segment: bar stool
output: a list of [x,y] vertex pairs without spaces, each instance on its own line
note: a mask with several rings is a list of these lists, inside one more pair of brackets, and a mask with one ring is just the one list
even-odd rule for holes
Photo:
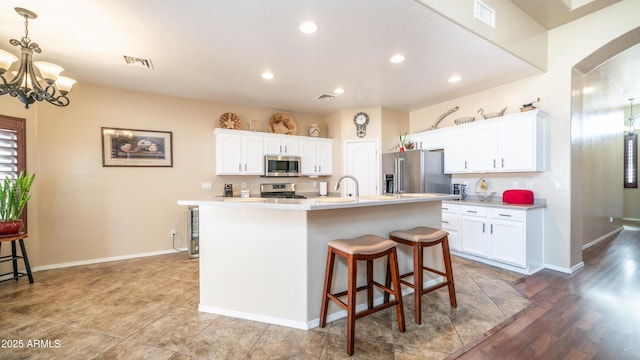
[[[450,251],[448,243],[448,232],[439,229],[421,226],[409,230],[395,231],[391,232],[389,236],[391,240],[401,244],[407,245],[412,247],[413,255],[413,271],[399,276],[401,283],[414,289],[415,307],[415,320],[416,324],[421,324],[421,296],[445,286],[448,286],[451,307],[457,307],[457,303],[452,269]],[[424,265],[423,252],[424,248],[441,244],[445,272],[428,267]],[[423,270],[428,271],[443,276],[446,280],[423,290]],[[413,276],[413,283],[403,280],[404,278]],[[388,287],[390,282],[390,276],[388,273],[386,284]],[[385,302],[389,298],[385,294]]]
[[[347,311],[347,354],[351,356],[354,352],[355,336],[355,320],[395,305],[399,331],[404,333],[405,327],[404,314],[396,249],[397,245],[394,241],[373,235],[365,235],[347,240],[333,240],[328,243],[328,251],[321,312],[320,319],[320,328],[325,327],[329,302],[330,299]],[[347,260],[348,272],[348,287],[346,291],[331,293],[334,266],[336,254]],[[388,256],[389,279],[393,284],[393,290],[389,285],[385,286],[373,280],[373,260]],[[357,264],[358,260],[365,260],[367,264],[367,284],[357,288]],[[356,293],[362,290],[367,290],[367,309],[356,314]],[[373,285],[384,291],[386,302],[373,307]],[[347,295],[347,303],[343,302],[339,298]],[[390,293],[394,297],[393,301],[389,301]]]
[[[0,257],[0,263],[10,261],[12,261],[13,271],[8,273],[0,274],[0,277],[11,274],[13,274],[13,277],[2,280],[0,282],[15,279],[17,282],[20,276],[28,276],[30,284],[34,282],[23,240],[28,237],[28,233],[17,233],[19,234],[4,235],[0,235],[0,247],[2,243],[10,241],[11,243],[12,254],[10,255]],[[18,271],[18,259],[23,259],[26,271],[26,273]],[[17,256],[16,241],[18,241],[21,249],[21,256]]]

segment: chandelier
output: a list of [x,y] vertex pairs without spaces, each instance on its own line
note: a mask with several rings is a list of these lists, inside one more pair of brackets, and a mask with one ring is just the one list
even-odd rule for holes
[[36,101],[46,101],[54,105],[63,107],[70,104],[67,95],[76,81],[70,78],[58,75],[65,69],[55,64],[40,61],[33,62],[32,58],[33,52],[40,53],[41,49],[37,43],[33,43],[28,36],[28,20],[37,18],[37,14],[27,9],[16,7],[15,11],[25,19],[25,35],[19,40],[13,39],[9,41],[11,45],[20,47],[21,56],[18,70],[11,72],[12,78],[7,72],[11,66],[18,58],[11,53],[0,50],[0,77],[2,81],[0,85],[0,95],[9,94],[25,104],[26,109]]

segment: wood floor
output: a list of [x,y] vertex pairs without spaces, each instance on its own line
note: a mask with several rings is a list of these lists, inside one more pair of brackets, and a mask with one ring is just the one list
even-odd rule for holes
[[464,348],[448,357],[460,359],[640,359],[640,231],[625,230],[612,238],[586,250],[583,255],[585,267],[572,275],[565,274],[546,269],[517,282],[516,288],[536,304],[503,327],[496,330],[482,341],[471,348]]

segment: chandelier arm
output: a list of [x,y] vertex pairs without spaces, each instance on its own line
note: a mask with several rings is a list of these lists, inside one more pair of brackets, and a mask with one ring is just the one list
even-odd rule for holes
[[70,101],[67,96],[63,95],[60,95],[56,97],[51,97],[44,99],[44,100],[53,105],[62,107],[67,106],[70,102]]

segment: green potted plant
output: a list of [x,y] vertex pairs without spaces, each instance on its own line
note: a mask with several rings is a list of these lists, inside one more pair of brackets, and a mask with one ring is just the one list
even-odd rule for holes
[[23,224],[21,219],[22,213],[26,204],[31,197],[29,193],[30,189],[36,174],[30,174],[22,170],[16,179],[13,179],[8,176],[5,178],[4,182],[0,183],[0,235],[15,234],[21,231]]

